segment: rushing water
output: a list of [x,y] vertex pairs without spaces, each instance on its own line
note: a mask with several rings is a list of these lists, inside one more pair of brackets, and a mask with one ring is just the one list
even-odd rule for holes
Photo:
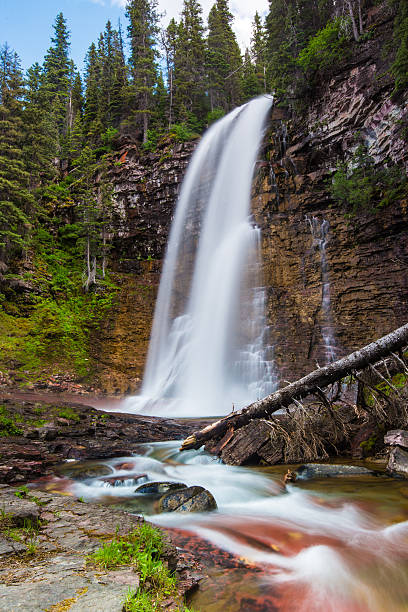
[[[166,528],[179,529],[204,539],[244,560],[254,571],[235,570],[215,572],[209,581],[204,582],[191,604],[201,612],[229,612],[267,610],[314,612],[400,612],[408,610],[408,490],[406,483],[383,476],[371,476],[298,482],[285,488],[281,481],[285,467],[262,469],[225,466],[202,451],[178,452],[179,442],[141,444],[134,456],[111,459],[105,463],[118,487],[110,485],[102,478],[90,478],[70,484],[72,492],[86,500],[115,504],[132,512],[153,513],[149,519]],[[173,481],[202,486],[211,491],[219,505],[216,512],[204,514],[154,514],[154,500],[135,492],[135,484],[146,479],[150,481]],[[145,474],[141,480],[136,480],[139,474]]]
[[265,293],[261,286],[259,256],[259,231],[250,221],[250,199],[254,169],[266,119],[272,104],[272,97],[262,96],[237,109],[211,127],[203,138],[194,155],[183,184],[172,227],[158,296],[146,368],[140,396],[129,398],[124,405],[124,411],[156,415],[185,416],[199,416],[224,415],[273,391],[276,387],[271,351],[265,338],[267,331],[264,314]]

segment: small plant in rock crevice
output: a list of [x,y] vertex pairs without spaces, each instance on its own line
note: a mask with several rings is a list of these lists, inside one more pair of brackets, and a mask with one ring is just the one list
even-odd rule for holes
[[[123,604],[125,612],[143,612],[158,611],[162,609],[161,602],[165,599],[171,597],[178,599],[177,588],[177,580],[163,559],[164,543],[162,532],[146,522],[139,527],[130,532],[125,536],[117,536],[110,542],[106,543],[99,549],[88,556],[88,560],[106,569],[111,569],[125,565],[133,567],[139,576],[139,587],[137,591],[130,589]],[[184,607],[179,608],[184,611]]]

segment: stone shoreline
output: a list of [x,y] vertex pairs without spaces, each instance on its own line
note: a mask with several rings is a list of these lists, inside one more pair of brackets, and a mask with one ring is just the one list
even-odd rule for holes
[[[86,504],[65,496],[37,491],[24,493],[5,485],[0,485],[1,525],[7,519],[16,534],[22,526],[29,524],[37,525],[36,534],[27,540],[10,538],[10,530],[0,529],[0,609],[10,612],[61,612],[67,610],[74,612],[85,612],[93,609],[108,612],[120,612],[129,587],[137,590],[139,583],[138,575],[131,566],[108,571],[97,567],[88,560],[87,556],[101,546],[102,542],[113,539],[117,535],[125,535],[143,522],[143,518],[131,515],[123,511],[94,504]],[[175,571],[179,581],[178,591],[180,598],[196,587],[201,578],[200,567],[189,554],[176,549],[168,537],[163,556],[169,568]],[[180,601],[169,598],[165,610],[178,610]]]

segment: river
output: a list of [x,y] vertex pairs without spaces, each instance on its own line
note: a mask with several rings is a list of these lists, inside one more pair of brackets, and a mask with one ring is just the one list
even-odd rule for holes
[[[179,546],[192,547],[197,556],[202,552],[208,576],[190,602],[194,610],[206,612],[298,611],[369,612],[400,612],[408,610],[408,482],[392,479],[385,474],[298,481],[285,487],[281,482],[288,466],[266,468],[230,467],[202,451],[179,452],[180,441],[140,444],[133,455],[104,461],[105,477],[91,477],[92,465],[67,463],[57,481],[59,488],[63,487],[84,500],[116,505],[134,513],[144,513],[154,523],[171,530]],[[174,513],[154,514],[154,498],[135,493],[136,485],[144,480],[181,482],[187,485],[202,485],[214,495],[219,509],[211,513],[191,514]],[[216,554],[220,549],[228,552],[235,561],[226,566],[219,562]],[[74,478],[79,468],[88,472],[88,478]],[[206,541],[215,547],[213,555],[208,553]],[[117,481],[115,486],[106,481],[106,474]],[[139,480],[134,478],[141,474],[147,475]]]

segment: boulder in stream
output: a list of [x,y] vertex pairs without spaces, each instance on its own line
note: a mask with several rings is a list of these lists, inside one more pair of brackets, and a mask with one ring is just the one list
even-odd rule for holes
[[207,512],[217,509],[217,504],[212,494],[201,486],[191,486],[177,491],[173,491],[166,494],[161,497],[157,504],[157,511],[161,513],[164,512],[181,512],[185,513],[194,512]]
[[392,474],[396,474],[408,478],[408,452],[396,446],[391,450],[387,467],[387,471]]
[[337,477],[341,477],[365,475],[375,475],[375,472],[364,467],[352,465],[322,464],[311,463],[302,465],[295,471],[298,479],[305,480],[315,478]]

